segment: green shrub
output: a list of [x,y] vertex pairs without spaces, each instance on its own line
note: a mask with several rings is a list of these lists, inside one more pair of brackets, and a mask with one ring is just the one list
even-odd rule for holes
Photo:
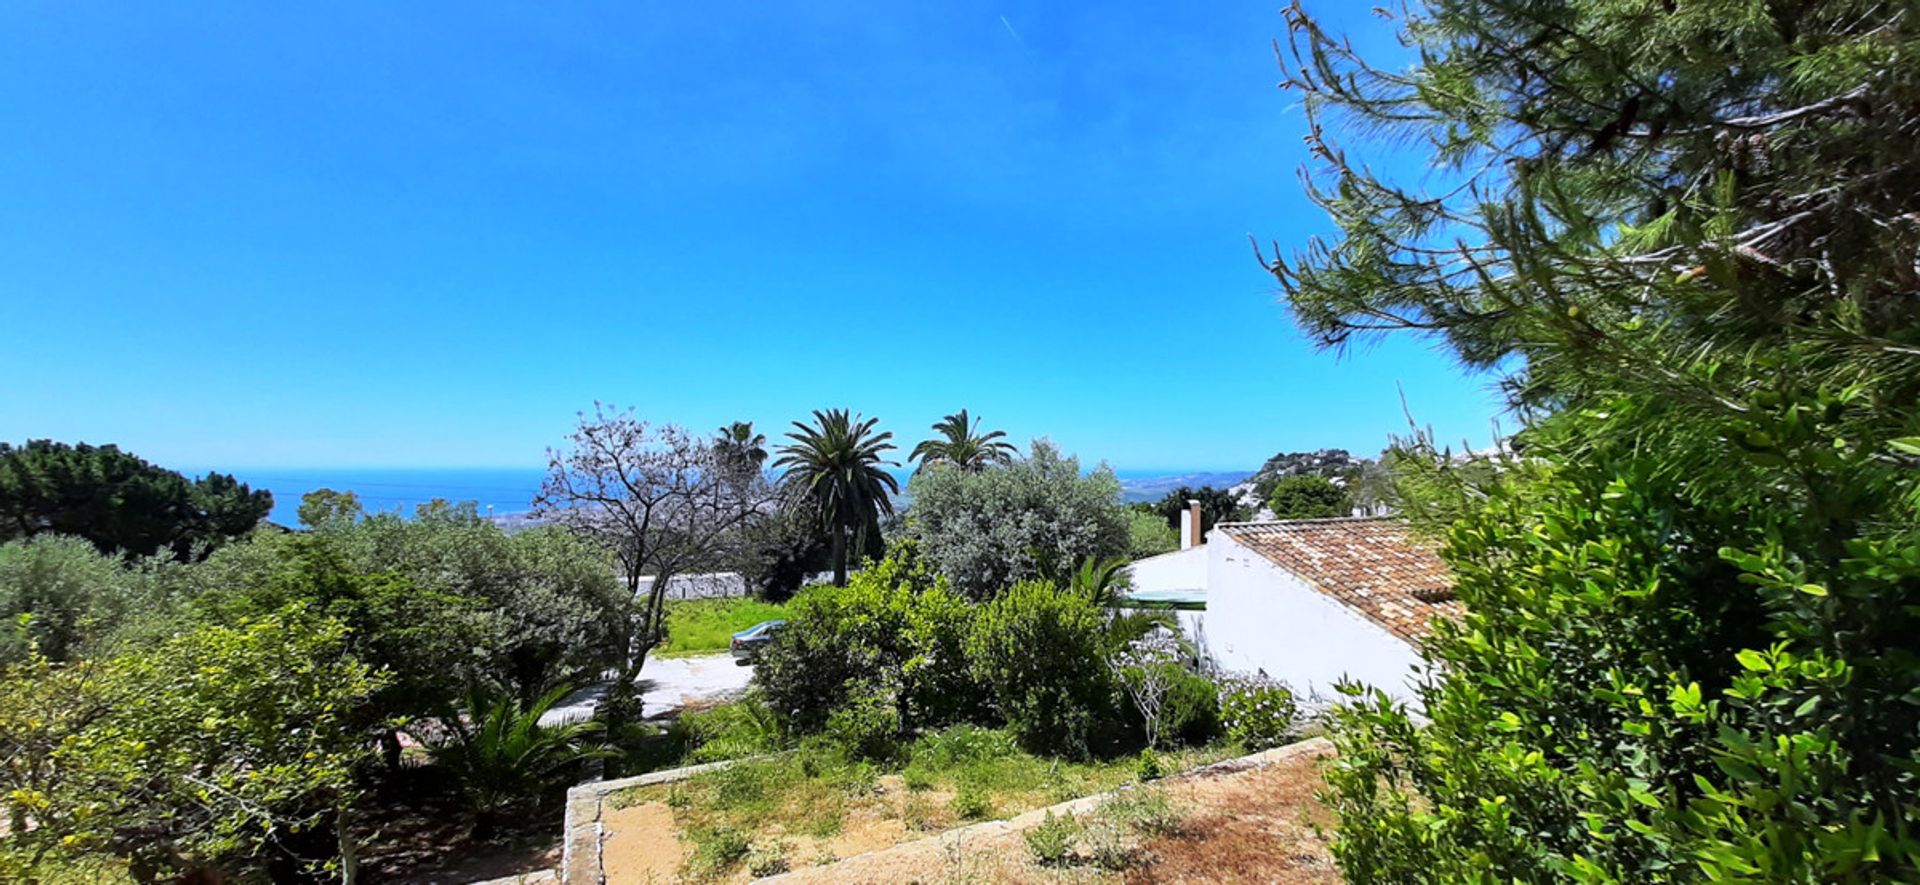
[[1120,483],[1105,465],[1083,474],[1076,458],[1064,457],[1046,440],[1035,440],[1028,457],[1006,466],[971,472],[938,464],[914,474],[908,485],[913,502],[908,530],[921,544],[928,559],[952,582],[956,591],[973,600],[987,600],[1018,581],[1040,578],[1045,561],[1064,565],[1125,554],[1129,547],[1127,516],[1119,503]]
[[1104,624],[1101,612],[1083,596],[1060,591],[1045,582],[1020,582],[982,609],[969,646],[975,667],[992,692],[994,703],[1021,744],[1036,752],[1083,756],[1088,752],[1088,736],[1095,721],[1112,716],[1112,694],[1103,653],[1105,647]]
[[[856,691],[870,695],[859,701],[864,707],[879,702],[875,686],[892,699],[895,734],[983,717],[986,706],[986,692],[965,660],[966,638],[971,634],[974,611],[917,562],[912,544],[897,545],[886,559],[855,575],[846,587],[810,586],[789,603],[789,624],[778,640],[762,653],[754,678],[772,706],[800,733],[823,731],[834,713],[848,706]],[[878,719],[842,725],[876,726]]]
[[1128,558],[1135,560],[1175,551],[1179,548],[1178,531],[1155,512],[1129,508],[1125,513],[1128,531]]
[[924,768],[910,765],[901,771],[903,785],[911,792],[924,792],[933,788],[936,783],[932,776],[931,772]]
[[992,809],[991,799],[986,790],[979,785],[963,781],[949,803],[949,810],[962,820],[972,820],[983,819],[991,815]]
[[1136,777],[1143,782],[1147,782],[1159,779],[1165,774],[1160,758],[1150,746],[1142,750],[1137,760],[1136,767]]
[[1185,744],[1196,746],[1207,744],[1221,734],[1219,690],[1214,680],[1200,673],[1189,672],[1170,683],[1164,703],[1164,727],[1167,734]]
[[726,825],[693,831],[689,836],[694,845],[694,850],[686,862],[687,872],[694,878],[716,877],[734,866],[747,856],[751,848],[750,840],[745,833]]
[[696,763],[740,758],[774,752],[787,745],[779,721],[758,693],[750,692],[738,701],[683,714],[680,721],[686,730],[693,745],[690,756]]
[[1029,854],[1037,865],[1047,867],[1063,867],[1068,859],[1078,827],[1073,815],[1056,816],[1049,810],[1044,816],[1042,822],[1022,833]]
[[1104,817],[1149,837],[1174,835],[1182,830],[1183,816],[1163,788],[1142,788],[1122,791],[1100,804],[1098,813]]
[[1313,519],[1350,516],[1352,512],[1352,504],[1348,491],[1325,477],[1312,474],[1302,474],[1282,478],[1274,483],[1266,498],[1267,505],[1278,519]]
[[898,689],[861,679],[840,707],[829,713],[825,728],[826,735],[850,754],[862,759],[887,759],[894,755],[897,738],[902,732]]
[[1251,750],[1262,750],[1282,745],[1290,740],[1295,732],[1296,705],[1291,691],[1283,684],[1257,674],[1237,674],[1222,678],[1219,687],[1219,715],[1227,737]]

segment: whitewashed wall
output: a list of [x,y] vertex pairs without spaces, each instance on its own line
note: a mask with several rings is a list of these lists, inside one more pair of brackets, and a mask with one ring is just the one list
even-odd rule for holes
[[1335,698],[1334,683],[1343,677],[1360,680],[1403,699],[1412,699],[1408,683],[1418,659],[1410,645],[1357,612],[1312,589],[1295,576],[1219,531],[1203,549],[1209,553],[1207,609],[1202,629],[1205,650],[1218,666],[1227,670],[1260,671],[1290,684],[1296,692],[1306,697]]
[[[670,578],[665,595],[669,600],[742,597],[748,595],[748,589],[742,575],[731,572],[678,575]],[[638,596],[649,595],[656,577],[644,575],[639,582]],[[821,573],[815,575],[805,583],[825,582],[832,579],[831,573]]]
[[1137,560],[1127,567],[1127,572],[1132,576],[1133,591],[1205,590],[1208,586],[1208,545],[1195,547]]

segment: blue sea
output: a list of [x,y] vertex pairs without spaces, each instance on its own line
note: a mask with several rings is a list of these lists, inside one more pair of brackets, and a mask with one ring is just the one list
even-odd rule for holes
[[[271,490],[275,500],[269,519],[286,526],[298,525],[297,510],[302,495],[321,488],[355,492],[369,511],[396,511],[410,516],[416,506],[437,499],[476,503],[481,513],[502,516],[528,512],[546,471],[537,468],[282,468],[222,470],[255,488]],[[1156,498],[1172,485],[1230,485],[1246,474],[1173,469],[1116,469],[1128,500]],[[894,471],[903,488],[910,469]]]

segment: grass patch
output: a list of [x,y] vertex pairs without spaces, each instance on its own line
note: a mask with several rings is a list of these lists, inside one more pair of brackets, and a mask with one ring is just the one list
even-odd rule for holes
[[726,598],[667,601],[667,640],[651,653],[663,656],[676,656],[728,651],[731,635],[768,620],[785,619],[786,606],[745,598]]
[[[852,818],[898,820],[910,830],[932,833],[968,821],[1011,816],[1071,798],[1112,790],[1134,782],[1138,774],[1137,756],[1078,762],[1037,757],[1022,750],[1004,730],[963,726],[925,735],[903,747],[896,758],[880,763],[855,757],[831,741],[809,740],[792,752],[752,759],[669,786],[639,788],[648,800],[666,801],[673,809],[677,829],[695,846],[695,859],[688,872],[708,876],[739,866],[745,855],[734,856],[738,843],[728,833],[751,834],[754,847],[771,847],[781,839],[827,840],[840,833]],[[1170,807],[1162,790],[1140,789],[1113,803],[1097,824],[1124,833],[1131,829],[1149,834],[1172,830],[1177,810]],[[1225,745],[1160,753],[1160,760],[1171,773],[1224,758],[1231,750]],[[1104,830],[1089,839],[1076,825],[1076,836],[1097,861],[1116,862]],[[789,863],[813,855],[813,847],[800,854],[779,852]],[[883,788],[881,780],[899,775]]]

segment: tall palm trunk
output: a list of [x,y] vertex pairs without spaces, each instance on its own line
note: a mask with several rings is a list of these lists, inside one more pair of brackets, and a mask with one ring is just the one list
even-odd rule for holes
[[845,526],[836,526],[832,533],[832,549],[831,553],[834,566],[834,585],[843,587],[847,584],[848,570],[848,557],[847,530]]

